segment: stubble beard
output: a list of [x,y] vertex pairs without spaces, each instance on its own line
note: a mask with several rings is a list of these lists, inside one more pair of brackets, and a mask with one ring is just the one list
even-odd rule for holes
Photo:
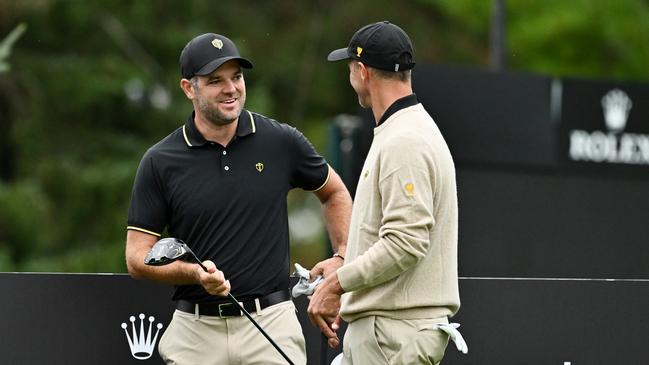
[[208,100],[199,97],[198,103],[198,107],[201,114],[207,121],[214,125],[219,126],[227,125],[237,120],[243,108],[245,101],[245,95],[240,95],[238,100],[239,106],[236,110],[229,112],[225,113],[220,110],[217,106],[211,106]]

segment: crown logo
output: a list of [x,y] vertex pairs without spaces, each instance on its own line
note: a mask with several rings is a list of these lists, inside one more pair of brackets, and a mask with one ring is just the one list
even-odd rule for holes
[[625,92],[619,89],[613,89],[603,96],[601,101],[603,108],[604,117],[607,128],[613,132],[620,132],[625,128],[630,110],[632,107],[632,101]]
[[121,326],[123,328],[127,338],[132,356],[136,359],[141,360],[145,360],[151,357],[153,353],[159,332],[163,326],[160,322],[156,326],[157,329],[152,339],[152,329],[155,318],[152,316],[148,317],[149,324],[147,333],[145,335],[144,322],[145,315],[140,313],[139,318],[140,320],[139,333],[136,329],[135,323],[136,317],[131,315],[129,319],[131,323],[132,335],[129,335],[127,328],[128,327],[126,323],[122,323]]
[[217,38],[215,38],[211,43],[215,48],[222,49],[223,45],[223,41]]

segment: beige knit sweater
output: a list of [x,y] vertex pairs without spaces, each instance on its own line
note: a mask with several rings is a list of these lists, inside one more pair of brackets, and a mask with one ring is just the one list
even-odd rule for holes
[[435,318],[454,315],[460,307],[457,268],[457,239],[458,235],[457,196],[454,164],[449,150],[437,126],[420,103],[398,111],[375,129],[373,142],[361,172],[354,201],[345,264],[338,271],[339,281],[346,293],[342,297],[341,316],[348,322],[369,315],[380,315],[398,319]]

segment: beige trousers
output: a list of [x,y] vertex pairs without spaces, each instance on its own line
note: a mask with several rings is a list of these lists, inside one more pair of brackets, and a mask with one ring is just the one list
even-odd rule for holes
[[[245,316],[224,319],[212,316],[200,316],[176,310],[170,323],[159,342],[159,353],[166,364],[181,365],[198,365],[278,364],[286,365],[286,361],[282,356]],[[296,315],[296,309],[292,301],[287,301],[265,308],[259,313],[251,312],[251,315],[274,341],[295,364],[306,365],[305,342],[300,324]]]
[[349,323],[343,340],[343,365],[377,365],[381,364],[400,365],[431,364],[436,365],[440,363],[444,355],[449,339],[447,334],[435,328],[435,324],[448,322],[448,318],[428,319],[400,320],[377,316],[367,316]]

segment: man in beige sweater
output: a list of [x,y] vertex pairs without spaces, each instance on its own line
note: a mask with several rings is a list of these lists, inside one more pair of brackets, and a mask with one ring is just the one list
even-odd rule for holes
[[349,323],[343,346],[343,364],[438,364],[443,357],[449,338],[440,328],[457,312],[460,306],[457,269],[458,209],[454,163],[446,143],[434,121],[413,93],[411,83],[411,70],[414,66],[412,43],[406,33],[397,26],[386,21],[367,25],[355,33],[347,47],[331,52],[328,57],[329,61],[348,60],[350,84],[357,94],[361,106],[372,110],[376,123],[373,142],[367,156],[357,185],[346,252],[338,255],[345,264],[334,272],[326,272],[318,264],[311,272],[312,276],[324,274],[325,279],[312,296],[309,308],[310,320],[328,337],[330,347],[340,344],[336,333],[341,317]]

